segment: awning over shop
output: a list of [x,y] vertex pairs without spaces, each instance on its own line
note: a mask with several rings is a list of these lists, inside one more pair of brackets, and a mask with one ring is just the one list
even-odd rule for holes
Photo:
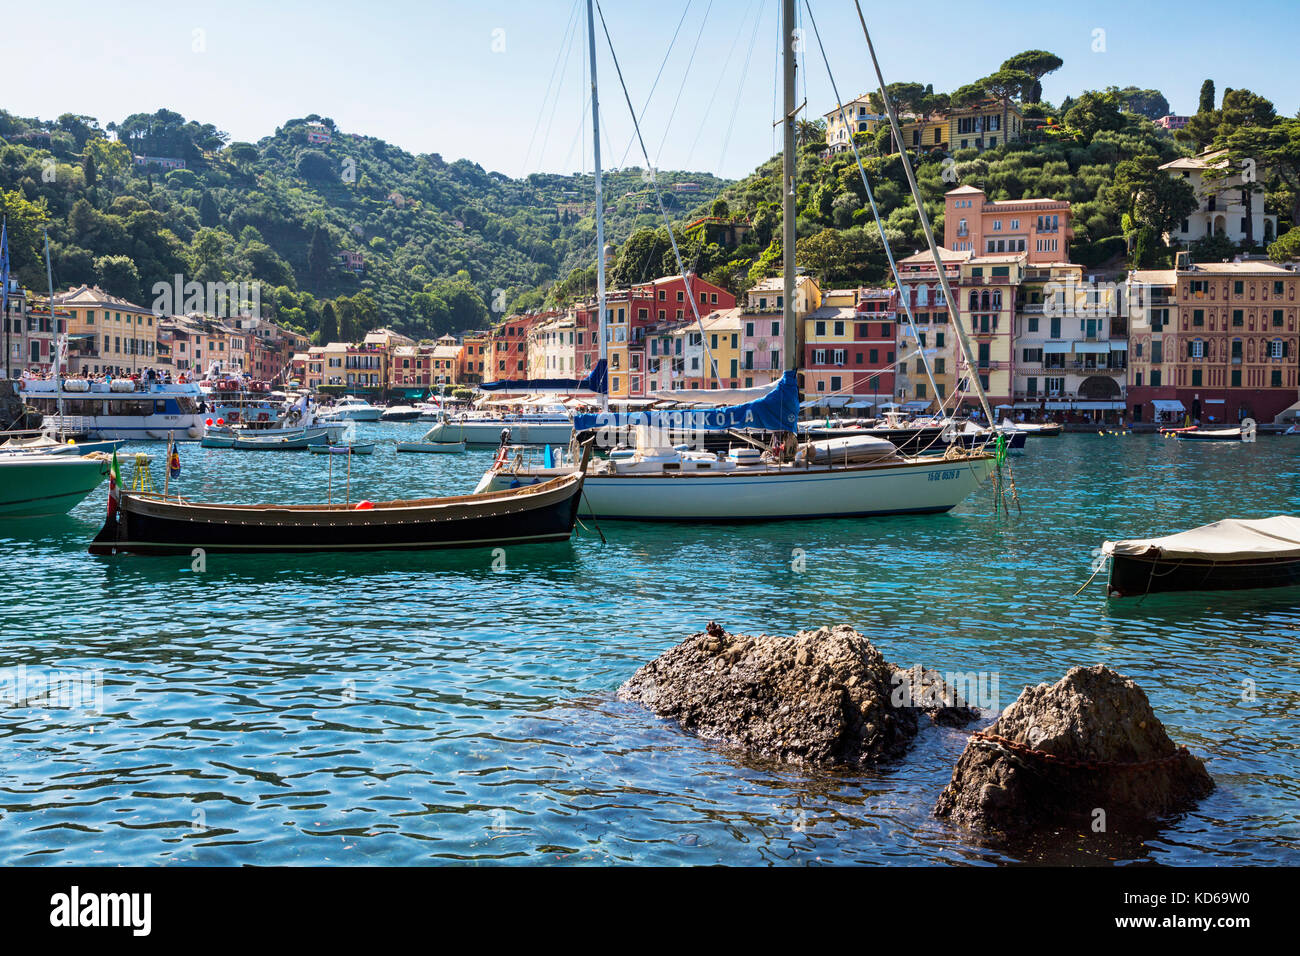
[[1126,407],[1123,402],[1099,401],[1081,401],[1073,403],[1072,408],[1079,410],[1103,410],[1124,411]]
[[801,403],[799,407],[804,408],[820,407],[825,408],[841,408],[846,406],[850,400],[849,396],[837,395],[831,395],[807,400]]
[[1109,343],[1105,342],[1075,342],[1073,346],[1073,350],[1075,354],[1104,354],[1110,351]]
[[1070,343],[1066,342],[1044,342],[1043,349],[1044,354],[1066,354],[1070,352]]
[[1156,411],[1181,413],[1187,411],[1181,401],[1177,400],[1154,399],[1151,403]]
[[858,399],[851,402],[845,407],[857,409],[865,409],[873,407],[874,401]]
[[1111,351],[1127,351],[1128,347],[1127,341],[1119,340],[1110,340],[1109,345]]
[[[919,411],[928,409],[932,405],[930,401],[913,400],[903,403],[901,409],[909,411]],[[889,406],[881,406],[884,408]]]

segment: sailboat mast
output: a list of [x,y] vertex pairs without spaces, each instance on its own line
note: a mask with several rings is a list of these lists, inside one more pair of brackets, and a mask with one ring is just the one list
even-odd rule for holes
[[933,232],[902,136],[895,106],[888,92],[870,34],[859,1],[855,0],[855,4],[879,86],[881,97],[889,119],[892,133],[900,152],[900,159],[936,269],[937,275],[968,371],[969,380],[991,428],[996,424],[988,398],[979,376],[979,371],[969,335],[961,320],[960,302],[953,292]]
[[[605,266],[605,254],[602,177],[596,51],[596,39],[594,23],[593,0],[587,0],[590,64],[592,125],[593,131],[597,264],[597,280],[599,361],[607,363],[608,355]],[[602,410],[608,410],[608,388],[600,395]],[[608,382],[608,367],[606,363],[606,379]]]
[[797,369],[799,364],[795,301],[796,291],[795,257],[796,237],[795,168],[796,64],[795,0],[782,0],[783,74],[783,107],[784,111],[783,134],[782,188],[783,196],[783,318],[785,369]]
[[51,263],[48,237],[48,233],[43,231],[45,247],[45,258],[47,269],[48,297],[48,306],[53,336],[54,351],[53,360],[56,386],[57,408],[61,428],[63,423],[62,369],[63,349],[63,338],[60,333],[55,315]]

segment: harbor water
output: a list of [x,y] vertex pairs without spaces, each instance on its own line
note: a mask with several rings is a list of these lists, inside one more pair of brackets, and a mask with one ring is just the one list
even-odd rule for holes
[[[435,553],[208,556],[205,568],[186,558],[92,557],[85,550],[105,514],[106,484],[66,517],[1,523],[3,593],[0,704],[0,863],[89,865],[554,863],[739,864],[1064,862],[1068,863],[1271,864],[1300,862],[1300,589],[1106,600],[1103,575],[1076,597],[1102,540],[1168,533],[1218,519],[1296,512],[1300,438],[1261,436],[1256,444],[1184,443],[1149,435],[1031,438],[1025,455],[1010,460],[1020,506],[997,515],[987,488],[949,515],[722,527],[602,522],[604,544],[590,521],[567,544]],[[1026,684],[1057,681],[1071,666],[1104,663],[1139,682],[1174,739],[1204,758],[1218,788],[1196,808],[1144,833],[1056,833],[1013,845],[977,837],[934,819],[930,812],[964,745],[966,731],[926,726],[905,759],[874,772],[814,772],[747,758],[615,699],[630,673],[714,618],[731,631],[779,633],[846,622],[873,640],[891,662],[979,676],[1005,708]],[[346,495],[352,500],[467,493],[491,462],[490,449],[458,455],[395,455],[390,443],[351,463],[337,456],[204,449],[186,444],[177,489],[191,500],[307,502]],[[57,671],[98,690],[67,707],[14,700],[15,674],[35,682]],[[418,438],[423,425],[358,425],[359,439]],[[161,482],[162,445],[126,446],[124,474],[136,449],[152,452]]]

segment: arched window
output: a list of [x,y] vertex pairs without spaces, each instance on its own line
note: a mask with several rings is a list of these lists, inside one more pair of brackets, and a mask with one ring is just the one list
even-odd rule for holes
[[1001,290],[993,290],[992,294],[991,307],[995,310],[1001,310],[1002,306],[1002,295]]
[[1280,339],[1275,339],[1270,342],[1269,355],[1271,358],[1278,359],[1287,357],[1288,350],[1287,343]]

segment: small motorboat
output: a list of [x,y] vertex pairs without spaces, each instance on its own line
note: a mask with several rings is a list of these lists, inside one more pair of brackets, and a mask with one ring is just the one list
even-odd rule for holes
[[457,442],[396,442],[396,452],[427,453],[457,453],[464,452],[467,446],[465,441]]
[[1177,440],[1248,442],[1254,442],[1256,431],[1255,422],[1246,419],[1239,427],[1221,428],[1202,428],[1198,426],[1170,431]]
[[323,434],[304,433],[296,435],[279,437],[254,437],[236,436],[230,447],[236,450],[259,451],[279,451],[302,450],[317,445],[326,445],[329,439]]
[[68,454],[56,455],[14,453],[0,455],[0,517],[27,517],[65,514],[99,486],[109,474],[109,460],[101,455],[86,457]]
[[1199,590],[1238,590],[1285,586],[1300,584],[1300,518],[1282,515],[1250,520],[1229,519],[1163,537],[1103,542],[1101,552],[1110,560],[1109,593],[1112,597],[1140,596],[1150,593]]
[[420,418],[421,412],[419,408],[408,405],[396,405],[384,409],[379,416],[379,421],[390,422],[405,422],[414,421]]
[[337,454],[370,455],[374,453],[376,443],[372,442],[362,443],[342,443],[330,445],[321,443],[309,445],[308,450],[314,454]]
[[375,502],[368,501],[303,505],[264,504],[251,506],[193,502],[176,497],[114,490],[110,495],[107,521],[88,549],[95,555],[122,553],[189,555],[195,548],[223,552],[307,552],[484,547],[569,540],[576,521],[590,450],[588,445],[578,466],[549,480],[513,489],[449,497]]
[[1020,432],[1033,437],[1057,437],[1063,433],[1063,425],[1059,423],[1037,423],[1013,422],[1004,418],[1001,427],[1004,433],[1009,431]]

